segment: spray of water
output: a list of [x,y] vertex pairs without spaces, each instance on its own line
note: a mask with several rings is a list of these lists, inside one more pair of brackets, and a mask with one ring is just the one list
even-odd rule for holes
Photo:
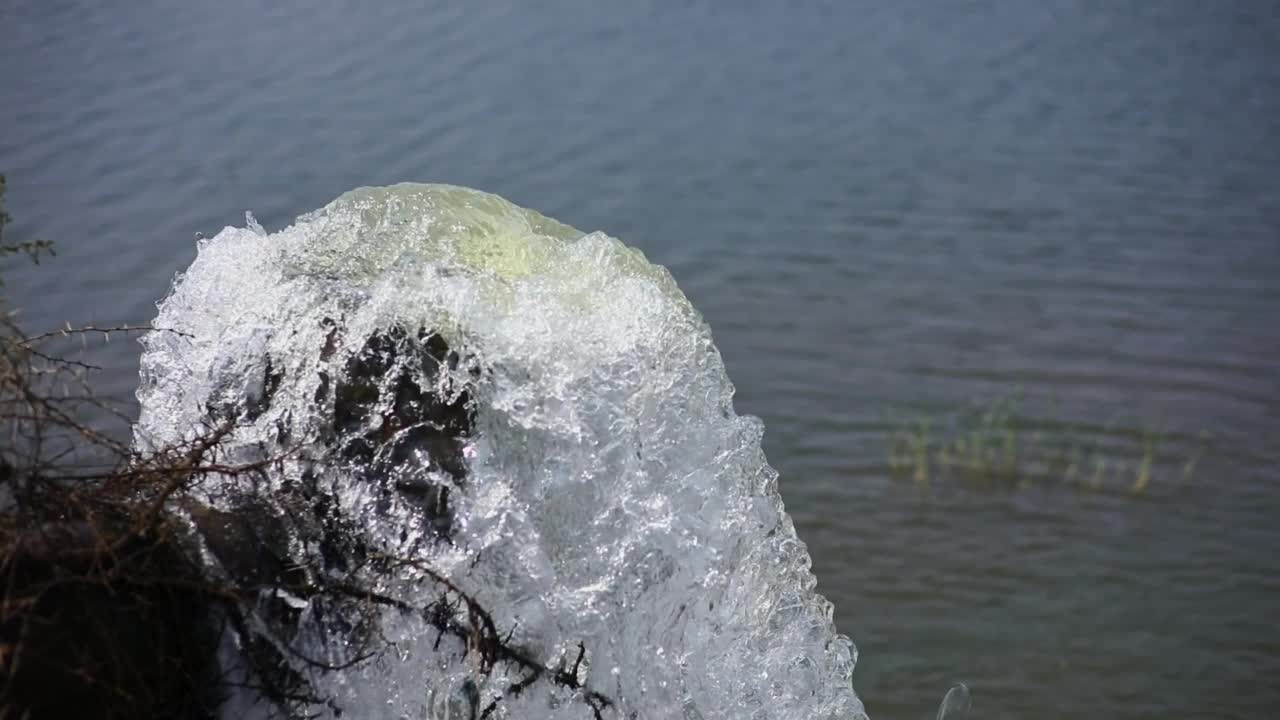
[[[853,719],[866,717],[851,685],[855,648],[833,628],[831,605],[816,592],[808,554],[784,510],[774,473],[761,451],[762,423],[734,412],[732,386],[706,324],[663,269],[605,233],[584,233],[486,193],[451,186],[402,185],[355,190],[271,235],[255,222],[200,241],[198,257],[160,306],[156,325],[175,330],[146,337],[136,443],[144,448],[182,440],[224,417],[235,420],[225,453],[239,461],[290,449],[270,478],[268,516],[290,518],[281,552],[309,573],[359,573],[384,596],[420,606],[438,573],[485,608],[510,645],[547,668],[573,669],[569,688],[505,662],[481,669],[466,641],[438,632],[428,619],[388,608],[375,619],[385,650],[347,663],[344,619],[306,597],[275,598],[289,624],[262,622],[259,630],[290,657],[329,658],[338,670],[293,663],[325,700],[314,709],[321,715],[366,718],[496,717],[555,718]],[[201,486],[202,502],[230,513],[240,507],[236,489],[212,477]],[[361,571],[360,560],[375,556],[410,558],[391,572]],[[950,694],[938,717],[957,718]],[[608,699],[608,705],[583,702],[588,690]]]

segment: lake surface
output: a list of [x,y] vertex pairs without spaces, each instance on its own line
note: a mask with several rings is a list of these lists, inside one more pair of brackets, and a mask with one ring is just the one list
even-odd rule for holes
[[[55,239],[60,257],[38,267],[4,264],[9,296],[31,330],[71,323],[146,323],[177,272],[194,259],[194,234],[242,223],[245,209],[273,230],[353,187],[416,180],[479,186],[587,230],[608,230],[668,267],[711,325],[738,391],[737,408],[766,420],[766,449],[839,626],[862,653],[854,682],[874,719],[929,718],[951,681],[969,683],[980,718],[1271,717],[1280,703],[1280,119],[1280,3],[1243,1],[813,2],[796,9],[764,2],[486,3],[121,3],[9,0],[0,7],[0,170],[9,176],[10,236]],[[1119,480],[1098,492],[1080,484],[895,477],[887,457],[896,417],[925,413],[939,424],[1020,392],[1019,422],[1053,435],[1092,438]],[[92,351],[107,393],[128,399],[136,380],[137,345],[116,341]],[[1143,452],[1134,439],[1153,427],[1167,431],[1146,492],[1125,492]],[[1179,470],[1205,430],[1213,441],[1188,481]]]

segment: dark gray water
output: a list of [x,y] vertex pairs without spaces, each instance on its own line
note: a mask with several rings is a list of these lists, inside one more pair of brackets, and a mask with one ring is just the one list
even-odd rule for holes
[[[1280,705],[1280,319],[1280,4],[1259,2],[1072,0],[946,2],[682,3],[483,3],[425,7],[417,3],[90,3],[8,0],[0,5],[0,170],[10,177],[11,236],[56,239],[61,257],[38,268],[5,263],[9,296],[32,329],[79,322],[147,322],[174,274],[194,258],[193,234],[240,223],[247,208],[271,229],[355,186],[410,180],[451,182],[487,189],[586,229],[607,229],[668,267],[711,324],[739,391],[738,408],[765,418],[767,448],[821,584],[862,653],[854,681],[874,718],[927,718],[952,680],[969,682],[982,718],[1270,717]],[[1182,457],[1202,429],[1215,440],[1189,483],[1175,480],[1177,459],[1161,463],[1145,494],[895,479],[887,468],[888,412],[908,407],[938,415],[1005,397],[1020,386],[1032,409],[1057,403],[1061,419],[1108,444],[1156,425],[1169,430],[1168,453]],[[136,379],[136,345],[118,342],[95,351],[109,393],[128,398]]]

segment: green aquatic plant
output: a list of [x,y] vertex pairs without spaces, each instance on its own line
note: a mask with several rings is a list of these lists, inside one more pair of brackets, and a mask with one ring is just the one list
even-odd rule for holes
[[1023,410],[1022,390],[996,401],[984,409],[926,413],[889,420],[888,453],[890,475],[924,486],[937,479],[951,479],[973,487],[992,489],[1056,485],[1092,492],[1113,492],[1143,495],[1160,479],[1181,475],[1183,484],[1190,481],[1211,440],[1206,431],[1197,436],[1169,433],[1162,428],[1114,417],[1101,425],[1061,419],[1056,401],[1047,416]]

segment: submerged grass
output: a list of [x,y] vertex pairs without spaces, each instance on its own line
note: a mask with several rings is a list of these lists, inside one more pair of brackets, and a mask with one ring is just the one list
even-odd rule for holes
[[888,445],[890,475],[925,487],[936,481],[959,482],[972,487],[992,489],[1043,486],[1062,486],[1093,492],[1144,494],[1156,483],[1190,483],[1198,464],[1211,445],[1211,436],[1205,431],[1196,435],[1168,432],[1150,425],[1110,421],[1103,425],[1060,420],[1055,407],[1046,417],[1023,411],[1020,390],[983,408],[952,412],[918,413],[911,416],[891,418]]

